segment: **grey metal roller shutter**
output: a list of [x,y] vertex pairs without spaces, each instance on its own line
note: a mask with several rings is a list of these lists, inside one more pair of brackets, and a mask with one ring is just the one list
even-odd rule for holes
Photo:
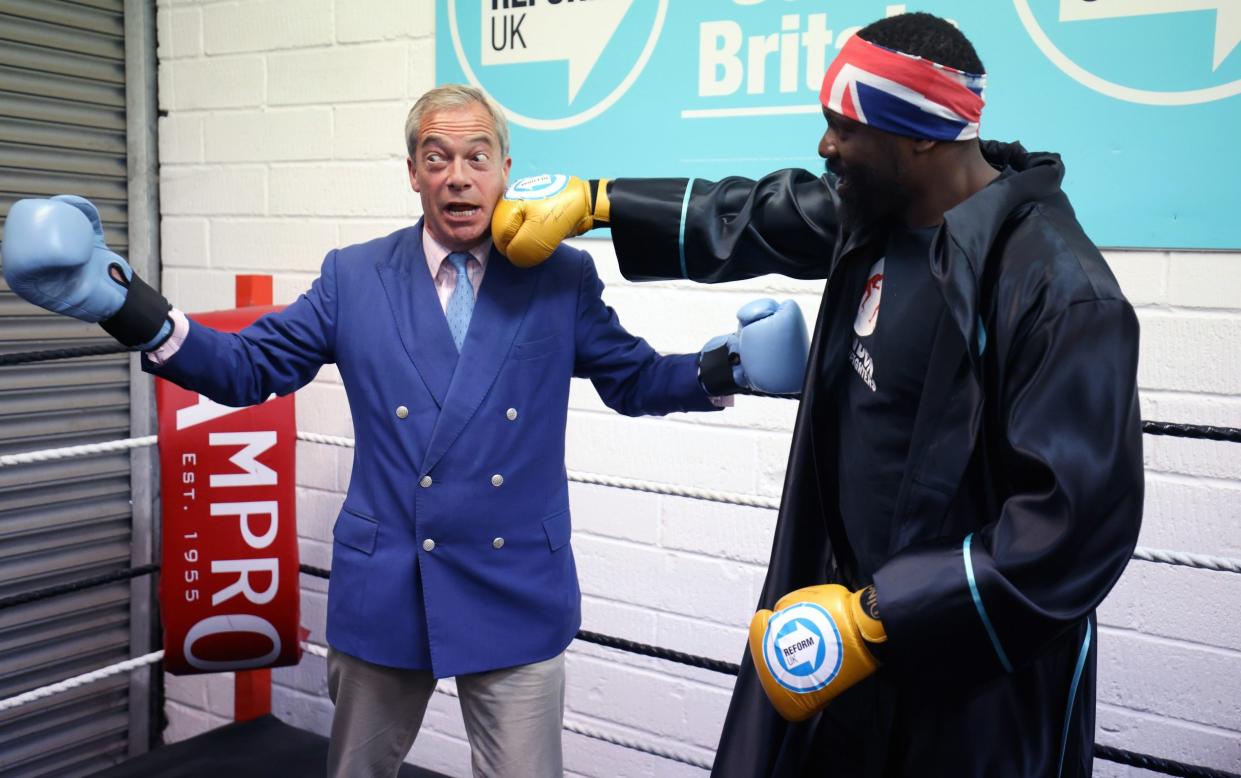
[[[0,0],[0,216],[22,197],[78,193],[99,205],[109,246],[124,256],[130,251],[127,161],[125,0]],[[134,541],[130,453],[0,468],[0,598],[129,567]],[[131,434],[130,356],[119,355],[0,367],[0,454],[128,438]],[[132,657],[130,583],[117,583],[0,611],[0,699]],[[0,714],[0,774],[7,776],[84,776],[126,758],[131,749],[131,678],[119,675]],[[20,300],[0,281],[0,354],[110,342],[98,327],[47,313]]]

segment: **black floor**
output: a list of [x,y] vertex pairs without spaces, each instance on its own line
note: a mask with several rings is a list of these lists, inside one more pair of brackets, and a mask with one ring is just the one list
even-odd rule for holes
[[[286,778],[323,778],[326,774],[327,738],[291,726],[270,715],[246,722],[234,722],[196,737],[163,747],[96,774],[91,778]],[[404,764],[399,773],[400,778],[446,778],[441,774]]]

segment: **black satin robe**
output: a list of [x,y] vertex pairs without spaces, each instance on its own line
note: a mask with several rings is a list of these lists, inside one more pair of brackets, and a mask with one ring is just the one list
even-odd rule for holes
[[[1120,576],[1137,541],[1143,502],[1142,440],[1136,387],[1139,323],[1101,255],[1082,230],[1060,185],[1064,169],[1056,154],[1029,154],[1017,144],[983,143],[990,163],[1015,169],[947,213],[927,259],[949,311],[935,335],[891,532],[890,556],[875,574],[880,613],[890,638],[881,671],[834,701],[823,714],[797,725],[783,721],[765,698],[745,651],[712,772],[719,778],[770,776],[942,776],[956,778],[1090,776],[1092,764],[1098,631],[1093,612]],[[613,241],[627,279],[687,278],[710,283],[777,273],[799,278],[827,278],[792,444],[769,568],[759,607],[769,607],[791,589],[832,581],[855,586],[854,562],[838,511],[836,435],[830,430],[856,305],[831,271],[843,262],[874,261],[884,244],[883,235],[843,230],[837,221],[837,196],[825,180],[799,170],[784,170],[757,181],[735,178],[706,182],[681,179],[616,179],[610,189]]]

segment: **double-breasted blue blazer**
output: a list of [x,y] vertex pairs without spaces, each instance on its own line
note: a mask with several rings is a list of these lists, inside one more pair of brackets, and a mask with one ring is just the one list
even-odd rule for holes
[[589,377],[608,406],[626,415],[715,409],[697,381],[696,355],[659,356],[645,341],[628,333],[601,299],[602,285],[589,254],[564,245],[536,269],[519,269],[492,250],[465,341],[458,355],[427,266],[420,223],[379,239],[329,252],[311,289],[289,306],[232,335],[193,324],[180,350],[161,367],[144,360],[145,369],[226,405],[241,406],[291,392],[312,380],[323,363],[337,364],[349,401],[356,443],[351,482],[335,527],[326,639],[337,650],[379,665],[432,670],[437,678],[543,661],[563,651],[580,627],[580,597],[573,554],[564,450],[570,377]]

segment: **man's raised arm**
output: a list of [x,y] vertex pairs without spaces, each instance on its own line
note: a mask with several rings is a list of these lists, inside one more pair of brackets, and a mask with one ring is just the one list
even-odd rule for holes
[[804,170],[788,169],[754,180],[732,177],[713,182],[696,179],[580,179],[560,174],[523,179],[511,185],[493,215],[492,228],[496,246],[516,264],[529,267],[544,260],[562,240],[602,226],[611,228],[622,273],[631,280],[683,278],[712,283],[776,273],[799,278],[826,277],[836,241],[840,239],[837,197],[825,180]]

